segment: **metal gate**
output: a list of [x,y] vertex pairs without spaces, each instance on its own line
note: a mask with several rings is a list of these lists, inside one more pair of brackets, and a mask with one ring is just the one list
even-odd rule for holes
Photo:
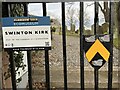
[[[84,90],[85,88],[84,82],[85,84],[84,77],[84,52],[85,54],[84,45],[84,37],[83,33],[84,27],[84,11],[83,13],[84,6],[84,2],[80,2],[80,32],[80,82],[81,90]],[[112,90],[112,84],[113,62],[113,30],[112,32],[113,28],[113,11],[112,4],[114,3],[110,2],[109,3],[110,8],[109,19],[109,27],[110,43],[110,57],[108,63],[108,90]],[[67,77],[67,62],[66,45],[66,39],[65,22],[65,2],[61,2],[62,8],[61,7],[62,13],[62,38],[63,44],[62,42],[63,46],[63,64],[64,72],[63,70],[64,74],[64,90],[67,90],[68,89],[67,80],[68,82]],[[45,66],[46,82],[46,86],[47,90],[50,90],[51,89],[50,84],[50,78],[49,61],[49,51],[47,50],[45,50]],[[16,86],[15,71],[15,67],[13,59],[13,51],[10,51],[10,58],[11,70],[12,84],[13,90],[17,90]],[[29,81],[28,79],[29,85],[29,90],[32,90],[33,86],[32,88],[32,75],[31,70],[32,72],[31,67],[31,51],[27,51],[28,63],[28,75]],[[99,36],[96,32],[99,19],[98,14],[98,2],[95,2],[94,4],[95,8],[94,23],[94,34],[95,38],[99,38]],[[99,75],[98,73],[98,69],[94,69],[94,76],[95,90],[98,90],[98,85],[99,81],[98,79]],[[43,16],[46,16],[46,3],[44,2],[42,3],[43,7]],[[17,4],[15,3],[10,2],[6,2],[4,3],[3,4],[3,5],[6,4],[9,6],[11,4]],[[24,16],[27,16],[27,7],[25,7],[24,12]],[[8,14],[11,12],[5,12]],[[4,10],[4,9],[5,8],[1,9]],[[19,4],[18,1],[17,3]],[[5,15],[8,16],[10,15]],[[24,2],[23,4],[25,4]]]

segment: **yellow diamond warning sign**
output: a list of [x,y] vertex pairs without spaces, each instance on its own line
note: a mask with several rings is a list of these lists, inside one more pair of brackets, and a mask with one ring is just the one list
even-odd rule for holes
[[102,56],[105,61],[108,61],[110,54],[110,53],[98,39],[93,43],[93,44],[88,50],[86,53],[86,57],[89,62],[93,59],[94,56],[98,53]]

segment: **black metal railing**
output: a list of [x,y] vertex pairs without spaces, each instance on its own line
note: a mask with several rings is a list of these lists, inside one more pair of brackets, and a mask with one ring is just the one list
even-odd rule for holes
[[[84,20],[84,2],[80,2],[80,82],[81,90],[84,90],[85,89],[85,85],[84,70],[84,51],[83,40]],[[65,2],[61,2],[62,18],[62,38],[63,44],[62,42],[63,46],[63,64],[64,80],[64,90],[67,90],[68,89],[67,80],[68,82],[67,77],[67,62],[66,45],[66,39],[65,18]],[[112,4],[114,3],[110,2],[110,6],[109,21],[109,30],[110,38],[111,48],[110,46],[111,50],[110,52],[111,56],[110,54],[110,59],[108,63],[108,90],[112,90],[112,81],[113,65],[113,30],[112,32],[113,28],[113,15],[112,10],[113,12]],[[50,90],[51,86],[50,88],[50,77],[49,60],[49,51],[47,50],[45,50],[45,70],[46,82],[46,86],[47,90]],[[31,60],[31,51],[27,51],[28,63],[28,75],[29,89],[32,90],[33,86],[32,88],[32,77]],[[13,90],[16,90],[16,80],[15,76],[16,76],[15,74],[13,57],[13,53],[11,50],[10,55],[11,67],[12,83]],[[95,9],[94,26],[94,34],[96,37],[97,39],[97,32],[96,32],[99,19],[98,14],[98,2],[95,2]],[[94,72],[94,76],[95,90],[98,90],[98,85],[99,81],[98,76],[99,76],[98,69],[95,69]],[[47,14],[46,8],[46,4],[45,2],[43,3],[42,1],[43,7],[43,16],[46,16]],[[27,17],[27,12],[28,12],[26,8],[25,10],[25,14]],[[4,3],[2,4],[6,4],[7,3]],[[7,2],[8,6],[9,4],[9,3],[8,4]],[[3,9],[4,11],[4,8]]]

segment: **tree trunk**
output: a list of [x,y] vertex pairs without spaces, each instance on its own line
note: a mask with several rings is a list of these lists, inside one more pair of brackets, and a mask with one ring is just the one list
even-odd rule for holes
[[120,35],[120,1],[118,4],[117,12],[118,16],[117,14],[118,26],[117,24],[118,27],[118,31]]
[[109,22],[109,13],[108,2],[104,2],[104,13],[103,13],[105,18],[105,22]]
[[[118,21],[118,28],[117,26],[118,30],[118,47],[120,47],[120,39],[119,41],[120,35],[120,2],[119,0],[117,11],[118,11],[117,15],[118,13],[117,17]],[[120,77],[120,75],[120,71],[118,74],[119,76],[117,77]],[[120,68],[120,60],[118,65],[119,65]],[[118,55],[118,58],[120,58],[120,55]],[[118,81],[120,81],[120,78],[119,79]],[[119,85],[117,86],[120,86],[120,82]],[[120,49],[119,52],[120,54]]]

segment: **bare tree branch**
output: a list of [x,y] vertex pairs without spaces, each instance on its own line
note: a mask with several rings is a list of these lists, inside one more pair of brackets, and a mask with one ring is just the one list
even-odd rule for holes
[[94,4],[95,3],[90,3],[92,4],[87,4],[86,8],[87,7],[88,7]]
[[90,3],[92,4],[87,4],[86,8],[85,9],[85,13],[87,8],[88,7],[94,4],[95,3]]
[[105,13],[105,11],[99,3],[98,4],[102,12]]

